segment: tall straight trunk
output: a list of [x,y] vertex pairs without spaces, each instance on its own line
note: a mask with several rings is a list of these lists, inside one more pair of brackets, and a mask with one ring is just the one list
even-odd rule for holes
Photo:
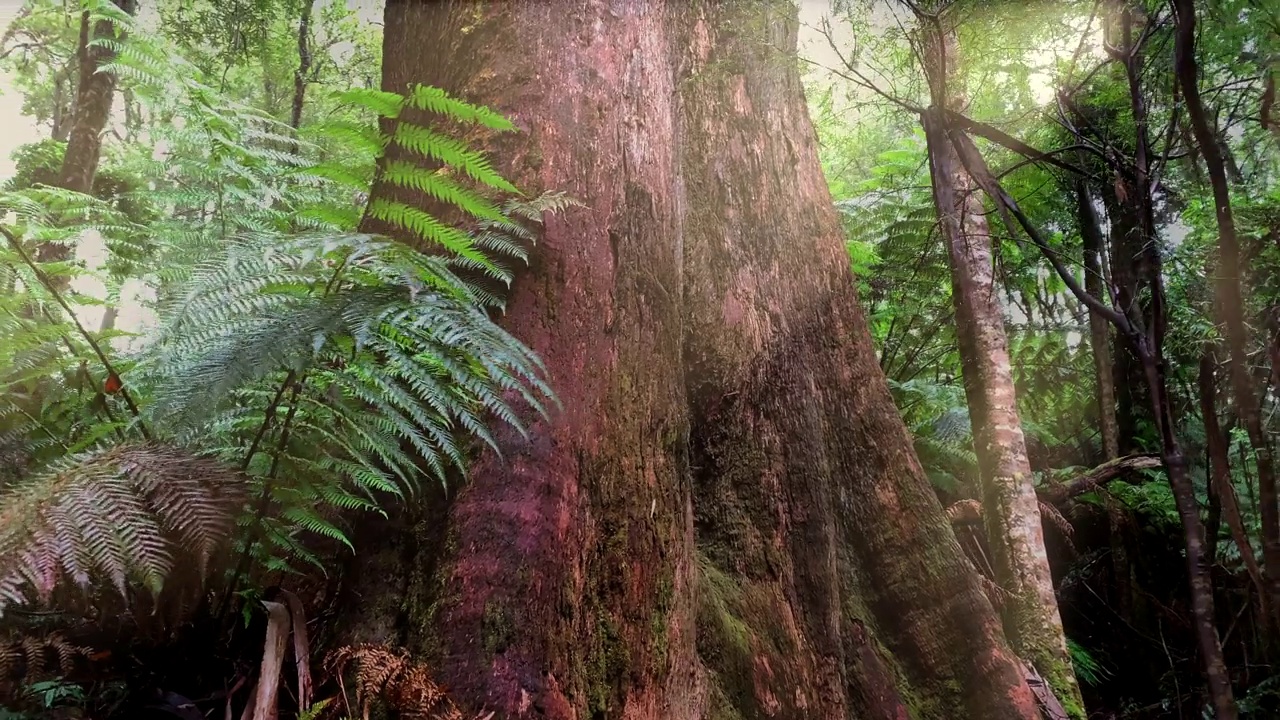
[[[1115,408],[1116,401],[1114,380],[1110,348],[1110,333],[1108,321],[1095,313],[1089,313],[1090,340],[1095,371],[1096,393],[1099,416],[1099,426],[1105,460],[1109,460],[1120,456],[1119,428]],[[1074,186],[1077,205],[1077,217],[1082,239],[1086,292],[1096,297],[1106,297],[1106,282],[1103,273],[1102,255],[1104,244],[1100,223],[1085,181],[1079,179]]]
[[383,87],[397,91],[420,81],[505,112],[522,131],[489,141],[495,165],[527,191],[564,190],[586,205],[549,219],[528,269],[517,277],[504,324],[545,359],[565,410],[531,425],[530,437],[502,434],[506,460],[483,456],[439,525],[414,539],[397,532],[376,567],[351,577],[362,629],[376,625],[430,657],[460,701],[511,718],[972,718],[1036,718],[1033,697],[912,453],[858,309],[837,219],[822,179],[796,66],[766,49],[795,43],[795,10],[788,1],[551,0],[525,3],[389,1]]
[[1161,455],[1183,529],[1194,628],[1204,664],[1210,700],[1220,720],[1234,720],[1238,714],[1215,622],[1213,587],[1204,552],[1204,529],[1187,459],[1178,436],[1166,377],[1162,327],[1165,319],[1163,277],[1157,253],[1149,284],[1153,317],[1149,327],[1085,292],[1073,274],[1052,250],[1039,230],[1021,210],[1017,202],[1002,188],[971,139],[960,131],[953,129],[948,133],[953,145],[970,174],[978,173],[985,189],[997,197],[1002,209],[1015,217],[1071,292],[1093,312],[1101,314],[1116,325],[1142,363],[1146,385],[1161,441]]
[[[78,58],[79,76],[73,110],[73,118],[69,131],[64,158],[56,184],[65,189],[86,194],[91,193],[101,154],[102,136],[108,123],[116,86],[116,78],[112,73],[100,72],[100,68],[115,57],[108,46],[91,44],[93,40],[116,38],[116,28],[106,20],[92,21],[87,11],[82,14],[77,54]],[[68,259],[74,250],[70,245],[46,244],[39,248],[38,259],[42,261],[55,261]],[[112,0],[125,12],[132,14],[136,8],[136,0]]]
[[949,261],[963,381],[981,479],[984,515],[998,585],[1009,594],[1004,606],[1005,629],[1014,647],[1040,671],[1073,716],[1084,717],[1083,703],[1067,648],[1045,545],[1039,507],[1018,410],[1003,314],[994,268],[991,237],[981,193],[949,142],[944,125],[934,118],[945,109],[961,110],[965,104],[957,82],[960,61],[956,31],[942,27],[948,21],[920,18],[928,38],[924,58],[933,98],[933,109],[924,116],[934,200]]
[[1265,571],[1271,598],[1280,598],[1280,503],[1272,446],[1262,423],[1261,401],[1255,389],[1248,362],[1249,339],[1243,315],[1245,303],[1241,277],[1241,252],[1231,204],[1227,168],[1218,140],[1218,133],[1211,125],[1198,88],[1198,65],[1195,55],[1196,13],[1193,0],[1176,0],[1175,72],[1186,102],[1189,119],[1211,183],[1219,235],[1219,265],[1217,275],[1217,305],[1230,357],[1230,387],[1240,420],[1245,428],[1255,455],[1257,469]]

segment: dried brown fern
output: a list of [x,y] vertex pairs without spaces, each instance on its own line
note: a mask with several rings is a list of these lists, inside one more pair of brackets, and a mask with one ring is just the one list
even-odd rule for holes
[[1074,543],[1074,527],[1068,519],[1054,506],[1042,501],[1038,502],[1040,514],[1043,520],[1047,521],[1057,528],[1069,550],[1074,554],[1076,550]]
[[[378,700],[402,717],[418,720],[465,720],[463,713],[448,697],[444,689],[433,680],[430,670],[424,665],[415,662],[404,652],[377,645],[365,645],[340,647],[329,655],[325,664],[327,672],[341,683],[349,671],[354,674],[356,700],[365,719],[369,717],[371,705]],[[476,716],[475,720],[488,720],[493,717],[493,713]]]
[[82,588],[106,579],[124,595],[129,581],[138,580],[157,592],[179,558],[191,560],[202,574],[211,556],[228,540],[245,499],[242,475],[218,463],[172,447],[151,443],[121,446],[71,457],[0,498],[0,612],[9,605],[47,599],[66,578]]
[[[965,499],[953,503],[944,510],[948,519],[953,525],[978,524],[982,522],[985,512],[980,502],[974,499]],[[1074,528],[1068,519],[1054,506],[1043,501],[1038,501],[1038,507],[1042,519],[1055,527],[1061,534],[1070,550],[1075,551],[1073,542]]]
[[979,501],[974,499],[963,499],[952,504],[945,509],[945,513],[949,521],[953,524],[960,524],[969,523],[976,524],[981,522],[983,515],[983,509]]
[[58,632],[43,637],[25,636],[0,640],[0,699],[7,701],[15,700],[23,684],[59,676],[69,676],[87,665],[93,657],[93,649],[73,644]]

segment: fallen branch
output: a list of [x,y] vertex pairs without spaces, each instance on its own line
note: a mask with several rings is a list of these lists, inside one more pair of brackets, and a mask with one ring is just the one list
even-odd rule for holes
[[1163,463],[1157,455],[1133,455],[1113,459],[1067,482],[1037,488],[1037,494],[1043,502],[1052,505],[1057,505],[1110,482],[1132,474],[1140,470],[1160,468]]

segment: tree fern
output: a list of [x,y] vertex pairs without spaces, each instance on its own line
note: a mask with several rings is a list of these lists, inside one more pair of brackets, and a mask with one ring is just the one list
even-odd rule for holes
[[[0,204],[15,214],[22,245],[77,241],[90,229],[107,240],[108,254],[132,259],[103,271],[105,283],[118,287],[122,268],[154,289],[157,321],[127,353],[103,343],[113,334],[86,329],[63,311],[95,300],[60,291],[47,281],[87,272],[75,262],[30,266],[0,250],[0,280],[14,291],[0,297],[4,400],[0,405],[0,452],[12,447],[22,461],[0,519],[0,603],[46,598],[61,580],[159,586],[182,550],[205,560],[218,544],[235,541],[242,556],[278,569],[297,559],[323,565],[310,539],[346,543],[344,512],[381,512],[384,501],[415,492],[425,476],[441,482],[462,474],[475,442],[499,451],[492,422],[523,430],[524,407],[541,414],[552,397],[539,359],[489,318],[506,299],[487,280],[510,281],[513,263],[525,260],[542,216],[572,203],[558,194],[522,199],[483,154],[426,123],[434,119],[501,132],[513,129],[501,116],[431,88],[410,88],[407,95],[361,90],[342,97],[391,123],[391,135],[346,119],[296,132],[264,113],[229,100],[159,37],[138,31],[130,17],[111,15],[122,30],[111,67],[158,123],[147,149],[128,160],[151,184],[137,193],[159,211],[142,219],[92,197],[33,187],[0,194]],[[378,219],[409,242],[356,232],[361,217]],[[376,168],[383,184],[423,203],[368,197]],[[395,147],[395,159],[377,164],[383,152]]]

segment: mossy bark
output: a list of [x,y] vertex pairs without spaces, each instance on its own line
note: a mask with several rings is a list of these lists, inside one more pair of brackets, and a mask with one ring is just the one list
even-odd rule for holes
[[[681,16],[681,155],[685,213],[686,372],[694,423],[695,511],[700,542],[715,563],[745,588],[777,598],[772,608],[793,647],[778,648],[793,672],[805,671],[799,682],[780,673],[756,680],[756,693],[785,708],[822,707],[819,717],[897,717],[912,697],[916,716],[1014,717],[1020,674],[1002,645],[998,628],[923,476],[880,371],[855,294],[843,239],[816,157],[816,144],[794,58],[796,23],[792,2],[699,2]],[[762,612],[751,625],[759,633],[780,623]],[[897,676],[902,691],[891,695],[885,676]],[[880,662],[878,645],[888,649],[888,662]]]
[[1083,702],[1068,653],[1047,554],[1038,503],[1019,413],[993,253],[991,233],[981,193],[946,136],[944,111],[964,109],[959,39],[951,15],[938,19],[919,17],[924,40],[923,61],[932,96],[932,109],[922,117],[928,149],[932,187],[943,244],[947,247],[963,381],[980,475],[985,524],[998,586],[1005,591],[1004,627],[1014,648],[1043,675],[1071,717],[1084,718]]
[[916,460],[879,368],[855,296],[837,218],[821,177],[796,65],[794,6],[780,0],[713,2],[566,0],[497,3],[389,1],[383,85],[400,92],[412,81],[434,85],[507,114],[522,132],[483,139],[501,171],[527,191],[563,190],[585,204],[549,219],[530,266],[517,277],[504,324],[545,359],[564,409],[547,422],[532,417],[529,438],[502,433],[505,459],[482,456],[441,522],[421,521],[404,530],[428,542],[386,542],[404,569],[380,571],[397,600],[385,604],[368,597],[378,578],[364,575],[365,603],[391,614],[392,638],[429,657],[460,702],[510,718],[1009,718],[1036,718],[1032,697]]

